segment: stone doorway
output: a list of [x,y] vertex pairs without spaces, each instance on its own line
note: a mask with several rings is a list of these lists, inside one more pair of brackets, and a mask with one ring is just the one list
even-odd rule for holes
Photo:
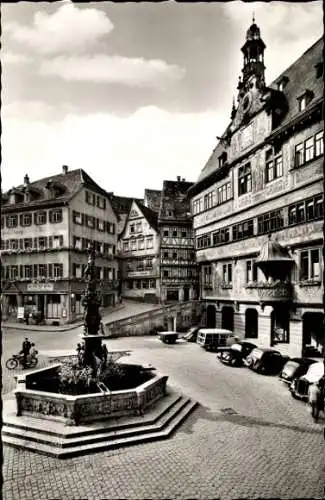
[[206,311],[206,322],[207,328],[215,328],[216,326],[216,310],[214,305],[208,305]]
[[224,306],[222,309],[222,328],[225,329],[233,331],[234,325],[234,310],[232,306]]

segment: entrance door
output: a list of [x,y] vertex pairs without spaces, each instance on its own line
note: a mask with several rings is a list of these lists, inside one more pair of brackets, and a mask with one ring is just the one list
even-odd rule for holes
[[207,328],[215,328],[216,326],[216,310],[214,305],[209,305],[207,306],[206,315],[206,324]]
[[39,295],[39,310],[41,314],[41,320],[43,320],[45,316],[44,303],[45,302],[44,295]]
[[229,306],[224,306],[222,309],[222,328],[225,329],[233,331],[234,325],[234,312],[233,307]]
[[184,301],[188,301],[189,299],[189,288],[188,286],[184,286]]

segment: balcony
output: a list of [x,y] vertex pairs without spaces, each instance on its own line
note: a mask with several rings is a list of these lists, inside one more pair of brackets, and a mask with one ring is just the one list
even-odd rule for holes
[[270,282],[255,282],[251,283],[246,286],[247,289],[252,289],[257,290],[258,295],[260,300],[265,302],[288,301],[292,299],[292,285],[290,282],[277,280]]

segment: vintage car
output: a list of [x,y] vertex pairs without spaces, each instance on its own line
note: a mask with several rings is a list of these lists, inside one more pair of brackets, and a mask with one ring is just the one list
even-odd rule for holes
[[279,376],[280,380],[288,384],[289,384],[296,378],[303,376],[308,370],[311,364],[315,363],[317,361],[307,358],[290,358],[285,364]]
[[270,348],[254,348],[251,352],[243,361],[244,365],[249,368],[257,372],[257,373],[274,375],[278,374],[282,370],[283,366],[288,359],[288,357],[282,356],[280,352],[274,349]]
[[217,354],[217,358],[223,363],[233,366],[243,366],[243,360],[253,349],[257,347],[256,345],[250,342],[243,341],[239,341],[231,345],[232,346],[228,350],[222,351]]
[[206,328],[202,328],[198,330],[197,340],[197,344],[204,348],[205,350],[209,351],[213,351],[224,350],[230,347],[234,343],[239,339],[235,336],[231,330],[216,328],[210,329]]
[[290,385],[289,389],[291,394],[294,398],[303,400],[308,401],[308,391],[310,384],[317,382],[324,376],[324,365],[323,361],[311,364],[306,374],[300,377],[294,379]]
[[176,343],[177,340],[179,336],[178,332],[174,331],[162,331],[157,333],[160,339],[163,343],[172,344]]

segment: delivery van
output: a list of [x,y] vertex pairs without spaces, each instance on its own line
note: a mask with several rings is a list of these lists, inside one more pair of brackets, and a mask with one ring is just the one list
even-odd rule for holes
[[221,329],[215,328],[213,329],[200,329],[197,336],[197,342],[200,346],[205,348],[207,350],[217,350],[220,348],[225,348],[229,347],[239,339],[235,336],[231,330]]

